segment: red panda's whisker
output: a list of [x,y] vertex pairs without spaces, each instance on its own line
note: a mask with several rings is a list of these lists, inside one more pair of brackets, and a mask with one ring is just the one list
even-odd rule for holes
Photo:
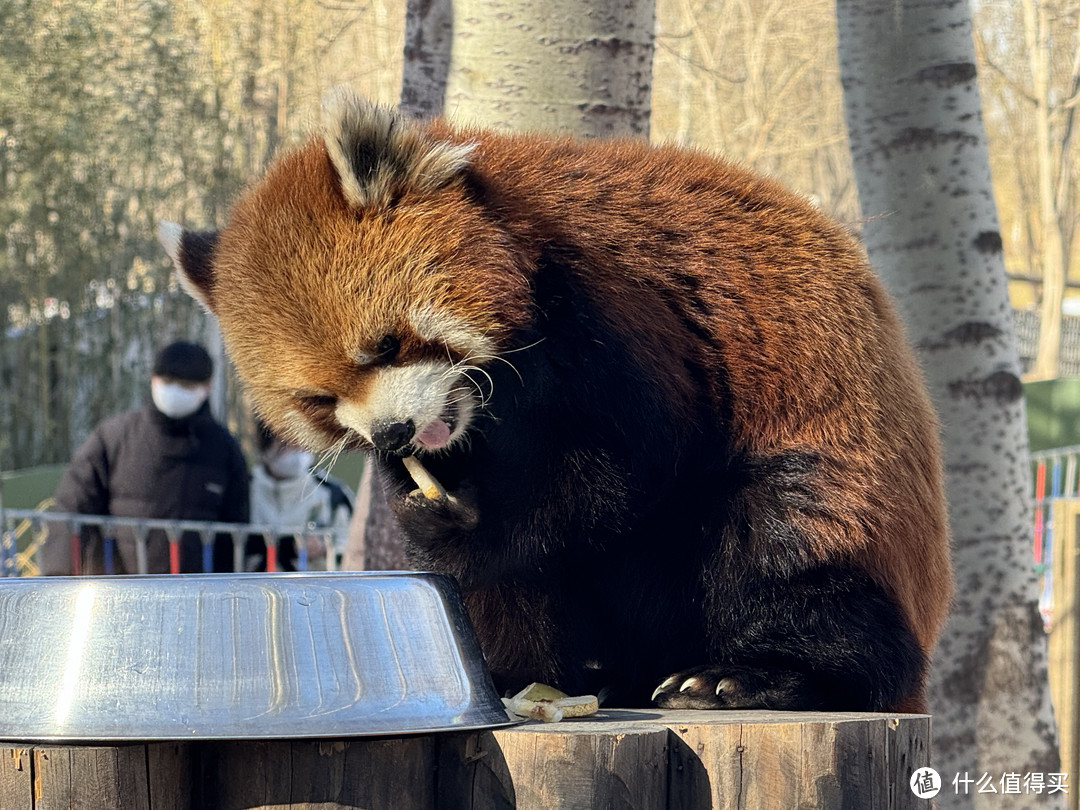
[[[500,355],[469,355],[461,362],[466,363],[471,363],[475,361],[498,361],[504,363],[513,371],[523,385],[524,381],[520,373],[514,364]],[[531,348],[527,346],[513,351],[520,351],[526,348]],[[530,345],[534,346],[541,341]]]
[[529,344],[517,348],[505,350],[502,354],[512,354],[528,350],[544,342],[547,338],[539,338],[539,339]]
[[[454,389],[449,392],[450,395],[458,394],[457,395],[447,399],[447,405],[455,405],[460,402],[472,399],[473,395],[471,390],[462,388],[464,389]],[[480,407],[484,407],[486,404],[486,400],[482,398],[479,403]]]
[[[490,374],[482,368],[477,366],[470,365],[466,366],[459,366],[460,375],[470,382],[476,389],[481,401],[482,406],[486,404],[493,394],[494,388],[494,382]],[[488,389],[486,393],[482,385],[468,374],[472,371],[482,375],[486,378],[488,385]]]
[[346,446],[349,434],[346,435],[335,441],[327,450],[322,453],[313,466],[314,470],[323,470],[328,473],[336,463]]

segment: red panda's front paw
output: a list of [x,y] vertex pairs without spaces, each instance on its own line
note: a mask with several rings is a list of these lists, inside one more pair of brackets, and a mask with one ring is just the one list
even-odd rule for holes
[[816,696],[802,675],[790,671],[736,667],[705,666],[688,669],[670,676],[653,692],[652,701],[662,709],[807,709],[816,701]]
[[442,540],[448,540],[476,527],[478,520],[477,510],[467,500],[447,494],[432,498],[417,490],[392,502],[393,510],[406,537],[422,546],[427,546]]
[[738,701],[743,689],[738,680],[725,674],[721,668],[700,667],[674,674],[658,686],[652,696],[653,702],[659,707],[669,709],[696,709],[749,708]]

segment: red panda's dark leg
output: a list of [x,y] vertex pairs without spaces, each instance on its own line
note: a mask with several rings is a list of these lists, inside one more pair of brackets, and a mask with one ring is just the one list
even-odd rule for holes
[[663,708],[757,708],[805,710],[881,711],[894,709],[920,695],[927,661],[898,608],[869,576],[853,567],[820,565],[788,577],[733,578],[710,598],[713,606],[711,661],[673,674],[658,686],[653,700]]
[[[921,694],[927,663],[903,610],[854,553],[830,547],[828,540],[805,536],[819,526],[852,534],[867,530],[835,506],[844,503],[844,493],[830,492],[830,471],[837,463],[821,453],[792,450],[765,457],[734,459],[727,472],[728,500],[712,516],[704,540],[712,549],[702,574],[707,660],[690,661],[658,687],[654,700],[663,707],[888,710]],[[860,473],[872,477],[876,472],[869,467]]]

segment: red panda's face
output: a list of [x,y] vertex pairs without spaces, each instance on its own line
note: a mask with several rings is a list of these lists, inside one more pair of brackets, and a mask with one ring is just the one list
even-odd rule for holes
[[[380,163],[358,168],[351,162],[365,145],[348,139],[364,136],[364,121],[350,123],[359,132],[345,132],[346,120],[324,136],[283,157],[239,200],[221,234],[191,234],[166,225],[161,236],[180,271],[184,285],[217,315],[228,351],[261,416],[279,435],[322,452],[339,447],[375,447],[386,452],[435,452],[453,446],[465,436],[486,389],[484,368],[504,350],[509,333],[530,316],[527,284],[504,234],[465,197],[457,178],[461,156],[451,151],[452,167],[430,159],[431,144],[414,156],[392,154],[393,173],[379,180]],[[421,179],[400,178],[410,159],[424,163]]]

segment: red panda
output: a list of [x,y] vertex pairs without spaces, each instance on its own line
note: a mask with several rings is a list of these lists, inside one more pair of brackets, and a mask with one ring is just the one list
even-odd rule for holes
[[[855,238],[803,199],[767,179],[702,152],[629,140],[588,141],[457,128],[442,120],[419,122],[339,88],[324,101],[322,132],[279,158],[237,201],[219,233],[165,224],[158,231],[186,289],[218,317],[228,351],[259,413],[276,431],[315,450],[363,449],[383,478],[413,566],[456,576],[493,677],[506,691],[541,680],[574,695],[604,690],[609,706],[921,711],[929,657],[946,616],[952,581],[936,419],[902,326]],[[441,486],[432,498],[416,493],[403,460],[418,459]]]

